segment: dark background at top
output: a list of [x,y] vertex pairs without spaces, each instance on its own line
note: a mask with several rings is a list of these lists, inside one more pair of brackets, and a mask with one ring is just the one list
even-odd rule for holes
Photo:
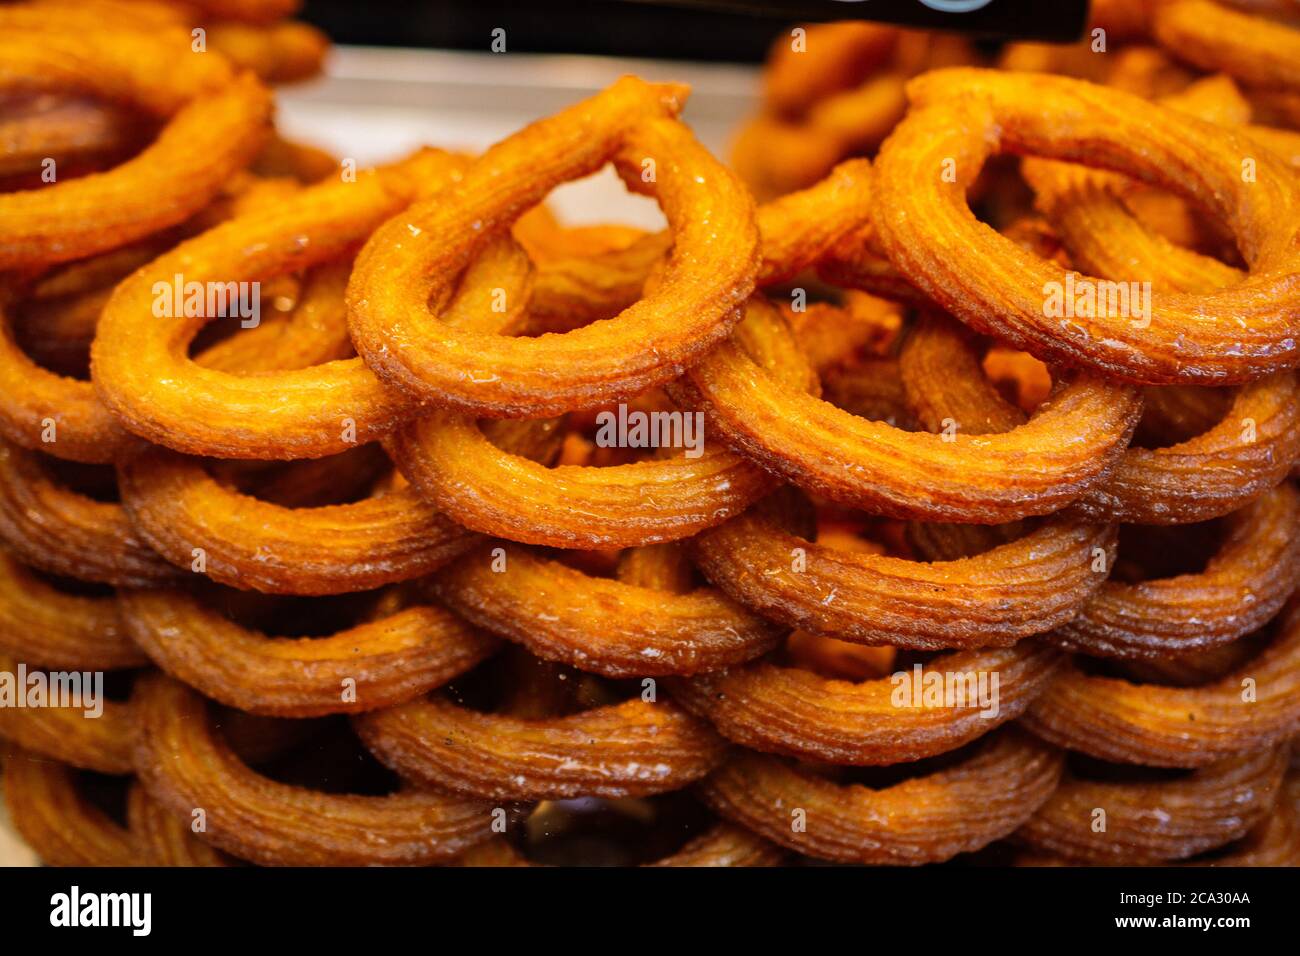
[[306,0],[303,15],[338,43],[432,47],[487,51],[493,27],[506,28],[508,51],[613,54],[624,56],[752,62],[761,62],[771,41],[788,26],[787,21],[735,14],[721,14],[618,0],[571,0],[557,3],[544,0],[430,0],[426,2],[394,2],[390,0]]
[[[487,51],[494,27],[506,29],[508,52],[555,52],[742,62],[761,62],[773,40],[802,18],[798,16],[711,12],[662,3],[621,0],[421,0],[306,0],[304,15],[338,43],[430,47]],[[1049,32],[1066,31],[1071,39],[1081,29],[1085,0],[1000,0],[978,15],[993,18],[994,34],[1004,37],[1050,24]],[[874,0],[876,16],[887,17],[886,8],[932,27],[954,22],[952,15],[929,11],[914,0]],[[867,14],[873,6],[871,1],[849,4],[823,2],[824,18]],[[803,12],[820,6],[810,0],[765,0]],[[720,0],[741,6],[761,0]]]

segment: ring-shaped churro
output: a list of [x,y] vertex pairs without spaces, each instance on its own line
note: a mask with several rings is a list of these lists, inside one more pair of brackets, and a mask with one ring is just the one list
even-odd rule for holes
[[[908,85],[913,109],[885,144],[876,162],[878,200],[875,237],[901,273],[963,322],[1043,358],[1079,365],[1140,384],[1227,384],[1247,381],[1300,362],[1300,331],[1293,317],[1300,300],[1300,256],[1295,239],[1300,193],[1292,169],[1237,133],[1116,90],[1062,77],[957,69],[932,72]],[[1194,199],[1231,228],[1250,270],[1244,281],[1230,288],[1198,295],[1157,289],[1128,304],[1102,280],[1069,272],[1032,254],[976,220],[965,201],[965,189],[991,154],[1003,150],[1103,166]],[[1102,301],[1079,316],[1065,290],[1103,289]],[[1257,157],[1256,175],[1244,182],[1242,160]],[[1054,316],[1053,292],[1060,292],[1061,316]]]
[[111,249],[179,222],[206,205],[235,172],[252,160],[268,134],[271,103],[268,91],[251,75],[235,76],[223,58],[193,53],[185,31],[94,33],[56,26],[49,29],[8,29],[0,40],[0,62],[6,64],[0,90],[44,91],[71,90],[131,104],[167,122],[160,134],[144,151],[104,174],[57,182],[49,187],[0,195],[0,268],[7,269],[71,260]]
[[915,865],[945,861],[960,853],[974,851],[1016,830],[1053,793],[1062,769],[1060,752],[1010,728],[990,737],[956,765],[879,790],[837,783],[793,767],[779,758],[740,751],[700,785],[703,798],[718,814],[784,847],[822,859],[878,865]]
[[418,865],[449,859],[491,835],[491,804],[419,790],[404,790],[381,797],[323,793],[271,780],[249,769],[214,731],[205,700],[179,682],[160,676],[150,676],[135,688],[141,729],[136,751],[136,770],[143,785],[164,808],[187,815],[200,808],[206,812],[205,840],[237,857],[265,865]]
[[[0,411],[0,433],[21,446],[41,450],[60,458],[91,463],[108,463],[123,457],[143,444],[117,421],[95,394],[93,383],[43,369],[18,346],[5,315],[0,314],[0,384],[9,384]],[[247,375],[270,371],[293,369],[347,357],[351,353],[341,299],[348,272],[335,264],[313,269],[291,314],[266,316],[258,325],[206,348],[194,361],[213,370]],[[111,295],[111,287],[89,292],[90,339],[103,307]],[[255,185],[238,202],[243,204],[259,189]]]
[[[1136,391],[1084,372],[1073,377],[1022,427],[998,436],[973,436],[958,429],[942,435],[908,432],[882,422],[867,421],[779,381],[731,340],[722,344],[668,389],[680,406],[703,408],[707,424],[747,457],[806,490],[850,506],[893,517],[922,520],[998,523],[1057,511],[1102,478],[1126,447],[1142,406]],[[764,312],[751,310],[748,321],[764,321]]]
[[181,568],[195,568],[200,558],[202,573],[225,585],[274,593],[322,595],[364,590],[425,575],[471,548],[479,537],[434,509],[406,485],[353,503],[309,508],[289,508],[261,500],[216,482],[199,462],[160,448],[151,448],[119,465],[119,483],[123,504],[137,532],[165,558]]
[[494,650],[498,642],[468,626],[443,609],[430,605],[405,608],[322,638],[272,638],[242,627],[180,591],[126,591],[119,597],[124,623],[136,643],[164,670],[217,701],[251,714],[301,718],[336,713],[355,713],[399,704],[429,691],[476,665]]
[[566,716],[532,719],[472,711],[441,695],[355,717],[352,723],[371,753],[404,778],[435,788],[494,800],[519,801],[591,796],[610,797],[642,796],[680,789],[709,773],[721,760],[727,747],[709,725],[669,701],[648,702],[639,698]]
[[[776,647],[780,630],[710,587],[681,593],[652,583],[596,578],[515,545],[487,545],[435,576],[434,590],[457,614],[476,625],[526,646],[535,655],[610,677],[643,677],[708,671],[750,660]],[[493,569],[499,558],[501,571]]]
[[[1049,685],[1062,657],[1045,646],[1027,640],[1011,648],[945,654],[925,665],[917,684],[937,676],[942,683],[954,674],[963,695],[959,706],[945,700],[937,706],[928,705],[919,693],[904,706],[894,701],[899,682],[890,677],[858,683],[823,677],[811,671],[761,662],[671,683],[673,698],[693,713],[708,718],[727,739],[753,750],[842,765],[885,765],[922,759],[960,747],[1020,715]],[[987,692],[996,673],[996,702]],[[985,680],[986,698],[980,698],[977,685]]]
[[[1016,834],[1017,841],[1076,862],[1117,865],[1130,865],[1182,860],[1239,839],[1269,815],[1277,799],[1286,762],[1284,748],[1272,748],[1231,757],[1191,773],[1187,778],[1152,782],[1103,782],[1066,776],[1057,789]],[[1098,810],[1104,811],[1104,829],[1098,829]]]
[[1229,518],[1223,542],[1202,572],[1130,584],[1109,579],[1084,605],[1076,618],[1053,631],[1047,639],[1063,648],[1101,657],[1161,657],[1226,644],[1263,627],[1282,607],[1300,582],[1300,493],[1287,483],[1265,493]]
[[1244,751],[1264,749],[1292,736],[1300,724],[1300,611],[1293,607],[1284,615],[1274,639],[1263,651],[1216,681],[1188,687],[1172,687],[1089,674],[1070,666],[1056,676],[1049,690],[1032,704],[1021,723],[1049,741],[1108,761],[1166,767],[1200,767]]
[[1005,646],[1066,623],[1100,586],[1113,563],[1117,540],[1117,526],[1093,525],[1055,517],[1036,530],[975,557],[932,563],[848,551],[813,543],[784,529],[769,500],[719,527],[705,532],[691,542],[698,566],[711,581],[732,598],[771,619],[852,642],[880,645],[890,644],[922,650]]
[[[729,333],[740,317],[739,308],[754,286],[759,252],[753,202],[735,177],[710,156],[673,117],[685,92],[625,77],[597,96],[532,125],[493,146],[470,167],[454,192],[414,206],[379,227],[358,256],[349,290],[351,333],[358,351],[380,379],[416,400],[436,402],[463,412],[492,417],[542,417],[634,394],[673,378]],[[674,248],[655,290],[619,315],[566,333],[524,338],[448,328],[440,314],[452,291],[451,281],[493,239],[561,182],[594,171],[612,158],[631,180],[657,197],[674,233]]]
[[458,178],[464,159],[428,149],[397,165],[358,174],[355,182],[326,182],[239,216],[185,242],[120,283],[104,310],[92,348],[92,376],[98,396],[126,428],[156,443],[189,454],[231,458],[280,459],[324,457],[379,438],[418,412],[411,402],[381,385],[358,358],[335,361],[303,369],[244,376],[197,366],[186,349],[207,318],[183,316],[160,320],[152,315],[154,283],[181,274],[187,282],[262,280],[346,257],[380,223],[411,201],[422,190],[435,191]]
[[[1238,388],[1226,410],[1187,440],[1160,448],[1126,448],[1109,474],[1066,506],[1066,513],[1089,520],[1149,524],[1181,524],[1211,519],[1242,507],[1282,481],[1300,449],[1300,384],[1294,372],[1279,372]],[[939,431],[947,421],[972,434],[1005,432],[1022,425],[1027,416],[1018,408],[1005,400],[983,374],[977,345],[959,324],[932,314],[920,317],[904,341],[900,355],[900,368],[909,406],[927,428]]]

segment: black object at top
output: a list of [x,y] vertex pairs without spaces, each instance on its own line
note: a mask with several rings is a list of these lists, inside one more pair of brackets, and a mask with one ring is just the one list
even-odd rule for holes
[[[946,12],[926,5],[925,0],[673,0],[365,0],[306,0],[303,17],[319,26],[337,43],[489,50],[495,28],[505,28],[511,52],[578,53],[708,61],[762,62],[772,41],[793,23],[841,19],[864,19],[973,33],[995,39],[1050,39],[1064,41],[1079,37],[1086,18],[1087,0],[988,0],[982,8],[966,12]],[[945,0],[928,0],[937,7]]]
[[641,3],[669,5],[810,22],[850,19],[860,19],[928,29],[958,31],[995,39],[1033,39],[1063,42],[1079,39],[1087,20],[1088,0],[920,0],[632,0]]

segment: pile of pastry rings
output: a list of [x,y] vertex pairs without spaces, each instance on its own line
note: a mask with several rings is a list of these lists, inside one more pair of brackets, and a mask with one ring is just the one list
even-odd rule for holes
[[[551,865],[1005,864],[1292,865],[1300,861],[1300,510],[1300,73],[1300,32],[1282,4],[1099,4],[1090,38],[1075,48],[1009,44],[995,57],[952,38],[855,23],[800,28],[781,38],[765,73],[764,113],[742,129],[732,169],[702,146],[682,117],[689,89],[628,77],[471,155],[432,147],[367,170],[276,136],[269,83],[311,74],[325,47],[283,1],[33,1],[0,8],[0,780],[12,825],[48,865]],[[609,167],[663,210],[663,230],[561,223],[545,205],[552,190]]]

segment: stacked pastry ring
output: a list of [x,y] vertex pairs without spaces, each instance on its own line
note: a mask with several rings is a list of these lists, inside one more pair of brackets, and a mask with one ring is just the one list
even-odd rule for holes
[[[769,66],[759,164],[721,165],[679,119],[689,91],[630,77],[469,157],[432,148],[356,174],[273,136],[266,79],[297,77],[310,57],[277,23],[291,4],[95,2],[123,12],[113,36],[85,39],[84,9],[38,0],[2,10],[5,93],[56,97],[48,113],[14,118],[0,200],[0,735],[9,818],[50,865],[772,865],[805,861],[908,865],[966,862],[1293,865],[1300,851],[1291,743],[1300,730],[1300,382],[1300,178],[1285,117],[1286,49],[1273,22],[1240,34],[1271,56],[1205,50],[1197,1],[1177,0],[1127,24],[1107,66],[1031,48],[1006,51],[1006,65],[1052,67],[1062,76],[975,68],[964,45],[855,24],[813,29]],[[544,206],[552,189],[608,166],[664,211],[664,231],[562,226]],[[29,176],[61,148],[74,173],[41,185]],[[799,130],[821,131],[821,155],[793,153]],[[212,24],[212,50],[189,43],[193,24]],[[1144,42],[1151,35],[1190,63],[1181,67]]]

